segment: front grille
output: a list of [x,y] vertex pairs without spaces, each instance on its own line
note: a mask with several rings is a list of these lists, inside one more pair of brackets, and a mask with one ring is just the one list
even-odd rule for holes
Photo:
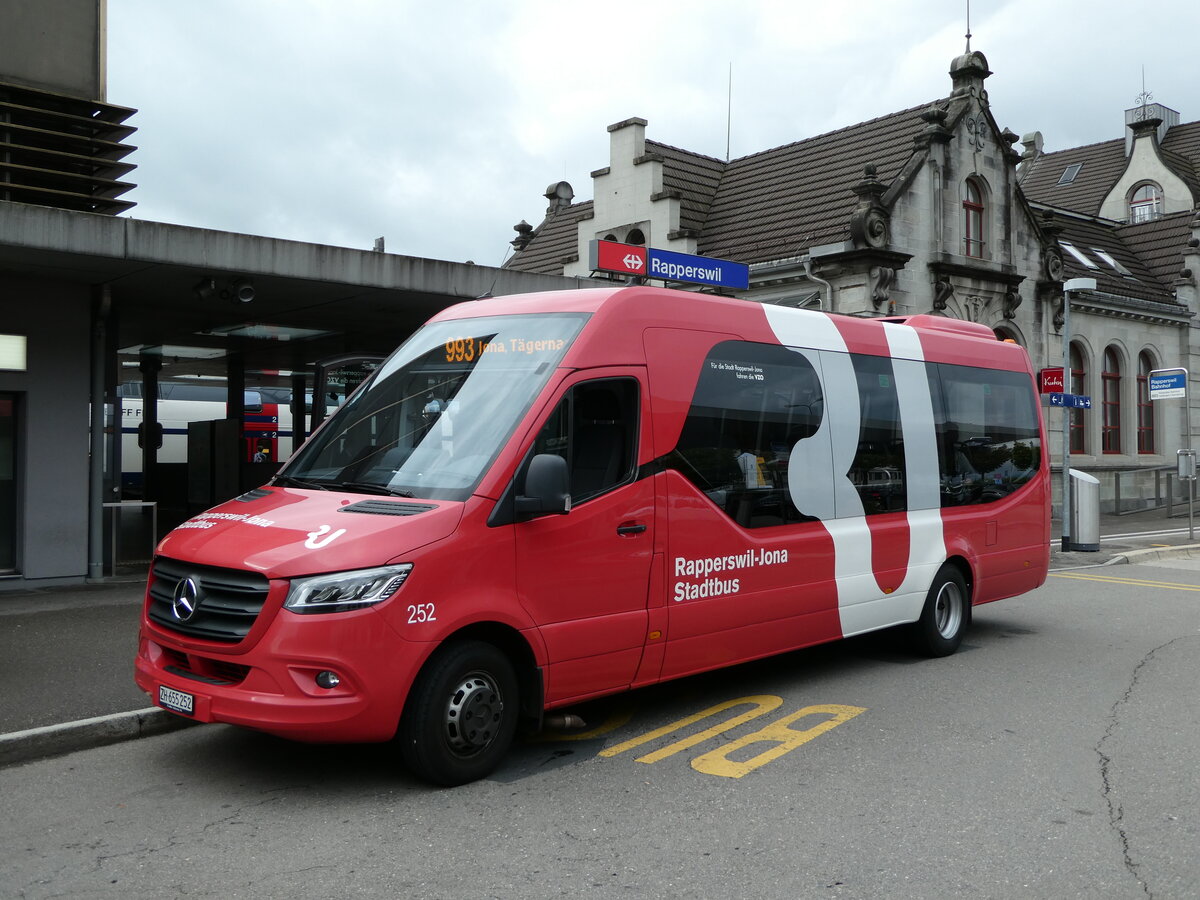
[[[151,571],[149,618],[160,627],[188,636],[233,644],[243,639],[252,627],[267,597],[269,582],[263,574],[187,563],[159,556]],[[197,585],[198,589],[194,615],[185,622],[176,616],[173,607],[174,596],[177,586],[190,576]]]

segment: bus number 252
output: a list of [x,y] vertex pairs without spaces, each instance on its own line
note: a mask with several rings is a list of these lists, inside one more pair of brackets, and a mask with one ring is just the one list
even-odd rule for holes
[[408,605],[408,624],[416,624],[436,621],[435,610],[435,604],[431,603]]

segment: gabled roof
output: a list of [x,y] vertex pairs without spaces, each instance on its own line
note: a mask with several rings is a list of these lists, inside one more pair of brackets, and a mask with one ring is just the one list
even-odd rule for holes
[[729,162],[709,212],[707,225],[698,247],[700,254],[752,263],[798,255],[809,247],[847,238],[850,216],[858,201],[850,188],[862,180],[865,165],[875,164],[879,181],[889,185],[914,153],[914,140],[926,126],[919,114],[931,104],[925,104],[835,131]]
[[[1127,164],[1125,142],[1123,138],[1056,152],[1043,154],[1023,167],[1020,182],[1023,191],[1033,200],[1060,208],[1071,209],[1090,215],[1098,215],[1103,201],[1124,172]],[[1164,164],[1187,184],[1195,197],[1200,199],[1200,121],[1173,126],[1167,130],[1159,148]],[[1078,174],[1070,184],[1058,184],[1067,168],[1074,164],[1082,164]]]
[[1194,213],[1189,211],[1164,216],[1147,222],[1119,226],[1115,231],[1130,250],[1137,255],[1147,268],[1161,283],[1170,288],[1183,267],[1183,253],[1191,234],[1191,224]]
[[578,252],[578,222],[593,215],[593,200],[574,204],[549,215],[532,233],[525,249],[519,251],[503,264],[502,268],[541,274],[562,274],[565,261],[574,259]]
[[[1024,166],[1021,173],[1021,188],[1026,195],[1037,202],[1090,215],[1097,215],[1104,199],[1124,171],[1127,163],[1123,140],[1117,139],[1056,152],[1043,154]],[[1070,184],[1058,184],[1068,167],[1076,164],[1082,165],[1077,175]]]
[[[890,185],[916,150],[914,142],[927,125],[919,116],[932,104],[925,104],[815,137],[726,162],[647,139],[646,154],[662,159],[664,192],[676,192],[680,200],[680,228],[698,235],[698,253],[752,263],[799,255],[811,246],[843,240],[849,236],[849,219],[858,201],[851,188],[863,179],[865,166],[873,164],[879,180]],[[593,210],[590,202],[578,204],[548,217],[533,234],[529,243],[506,263],[504,267],[533,272],[561,272],[561,258],[575,255],[576,239],[573,225]]]
[[646,140],[646,152],[660,157],[663,162],[663,191],[678,193],[680,200],[680,230],[698,232],[705,227],[710,207],[727,165],[724,161],[654,141]]
[[[1098,291],[1110,294],[1167,303],[1177,303],[1169,279],[1165,280],[1148,266],[1145,260],[1124,240],[1122,227],[1108,220],[1061,215],[1055,217],[1054,223],[1062,228],[1059,240],[1072,246],[1094,266],[1089,266],[1081,261],[1064,246],[1063,258],[1066,278],[1087,277],[1096,279]],[[1125,275],[1105,259],[1102,253],[1106,254],[1130,274]],[[1182,241],[1175,246],[1182,249]]]

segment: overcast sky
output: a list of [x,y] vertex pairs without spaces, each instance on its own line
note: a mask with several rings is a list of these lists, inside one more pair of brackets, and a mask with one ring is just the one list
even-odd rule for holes
[[[580,201],[592,198],[590,172],[609,164],[607,125],[636,115],[649,120],[648,138],[724,159],[727,145],[727,96],[732,68],[731,156],[743,156],[944,97],[950,92],[949,62],[965,48],[966,0],[742,0],[651,0],[578,3],[571,0],[204,0],[108,0],[108,102],[135,108],[133,216],[144,219],[366,249],[382,234],[388,252],[499,266],[519,220],[542,221],[547,184],[568,180]],[[1200,10],[1198,0],[975,0],[971,4],[972,49],[983,51],[994,75],[986,82],[995,118],[1018,134],[1041,130],[1049,151],[1121,137],[1123,116],[1145,85],[1155,100],[1180,112],[1183,122],[1200,119],[1200,77],[1195,56]]]

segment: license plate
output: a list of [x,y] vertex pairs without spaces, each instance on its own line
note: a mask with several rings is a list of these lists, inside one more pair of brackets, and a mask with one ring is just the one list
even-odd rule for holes
[[160,705],[165,708],[189,716],[194,715],[194,696],[190,694],[162,685],[158,689],[158,700]]

